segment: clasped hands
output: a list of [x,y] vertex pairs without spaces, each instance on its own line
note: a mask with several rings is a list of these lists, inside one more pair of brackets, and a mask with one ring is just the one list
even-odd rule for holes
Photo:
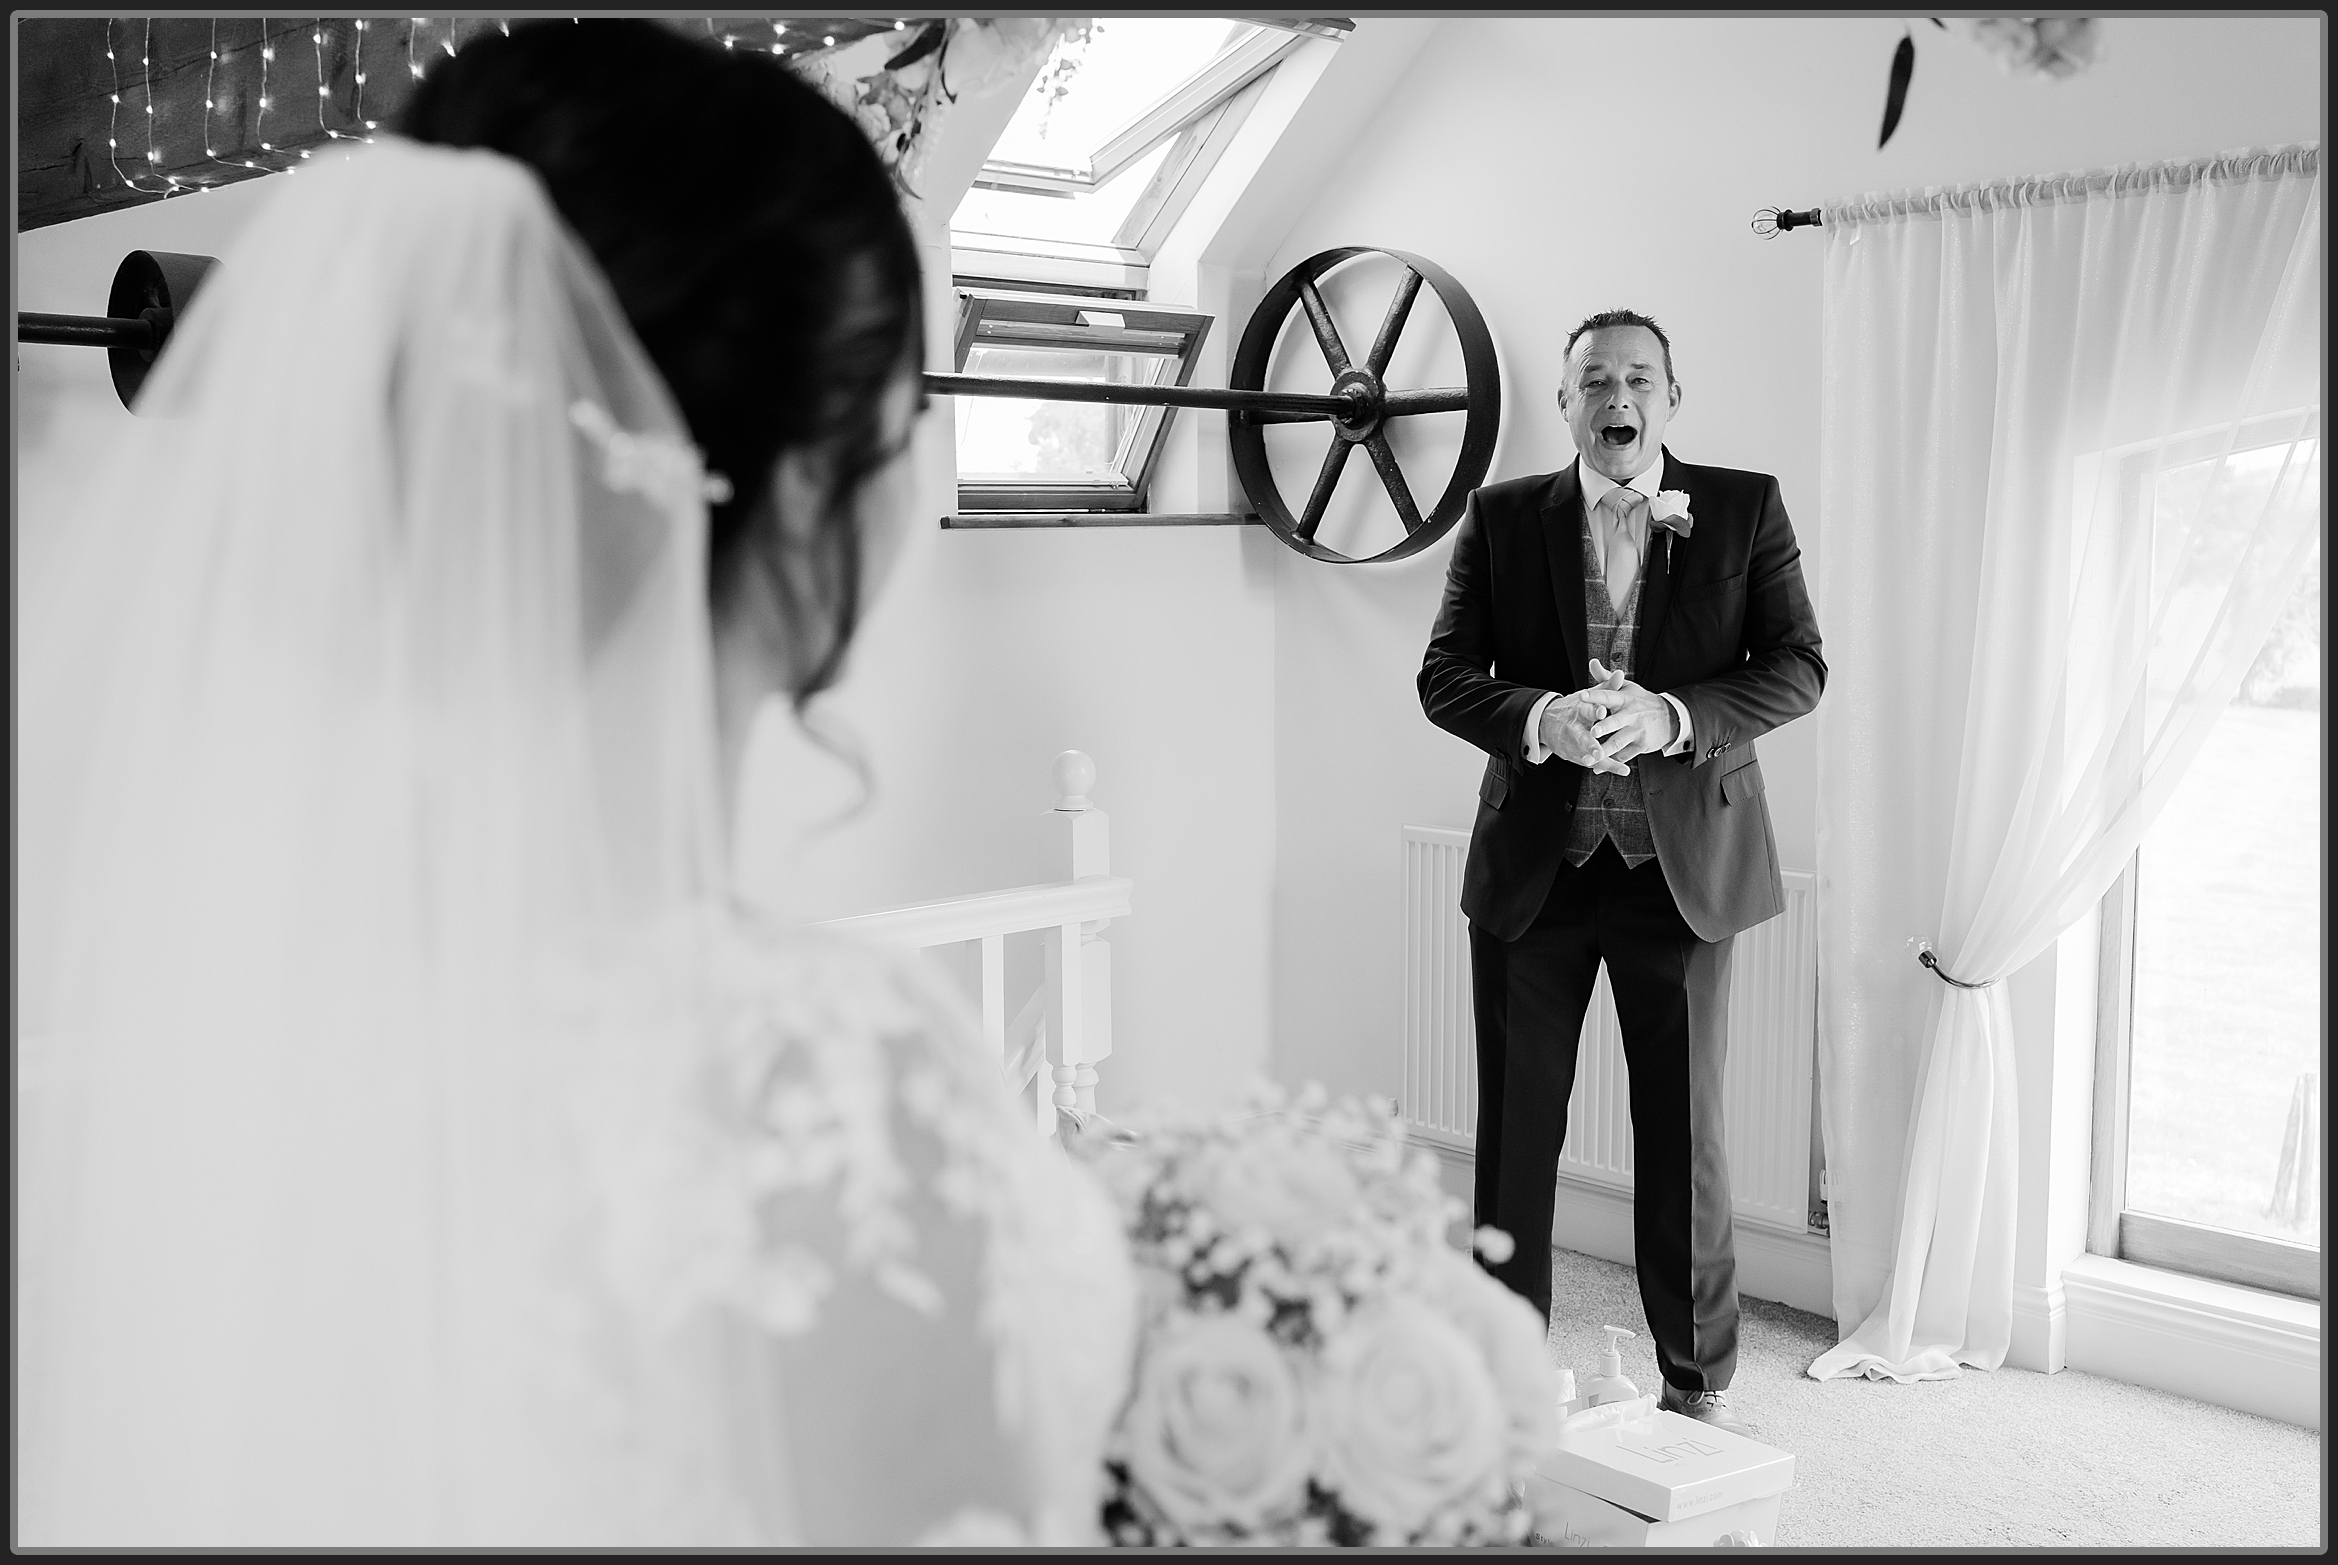
[[1595,772],[1622,775],[1628,773],[1630,761],[1642,754],[1659,753],[1677,737],[1678,721],[1670,703],[1628,679],[1622,670],[1608,670],[1595,658],[1589,665],[1595,684],[1550,702],[1543,710],[1538,736],[1543,746],[1563,759]]

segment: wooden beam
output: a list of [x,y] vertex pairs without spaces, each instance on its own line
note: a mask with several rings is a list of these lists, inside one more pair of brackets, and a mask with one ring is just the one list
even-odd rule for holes
[[[325,18],[183,16],[26,18],[18,20],[19,231],[297,167],[304,153],[392,124],[414,89],[416,65],[426,72],[474,38],[509,25],[493,17],[409,17]],[[663,17],[662,22],[694,37],[737,38],[736,47],[764,50],[782,43],[792,56],[842,47],[895,24],[877,18]]]

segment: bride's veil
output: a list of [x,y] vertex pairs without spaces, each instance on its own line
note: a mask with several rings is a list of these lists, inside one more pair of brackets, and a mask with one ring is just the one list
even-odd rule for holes
[[20,578],[19,835],[33,855],[19,890],[20,1515],[23,1542],[224,1544],[714,1542],[785,1536],[787,1498],[751,1421],[721,1417],[724,1375],[709,1343],[645,1325],[598,1272],[604,1244],[576,1108],[586,1083],[612,1088],[576,999],[644,953],[720,887],[702,472],[669,397],[600,276],[527,169],[505,157],[384,140],[285,180],[212,277],[147,384],[134,450],[99,502],[61,519]]

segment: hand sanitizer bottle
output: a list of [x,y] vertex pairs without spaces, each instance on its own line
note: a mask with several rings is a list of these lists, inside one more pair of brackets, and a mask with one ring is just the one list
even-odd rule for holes
[[1607,1341],[1599,1357],[1598,1373],[1585,1384],[1584,1390],[1589,1407],[1631,1399],[1638,1396],[1637,1388],[1623,1375],[1619,1345],[1622,1340],[1632,1340],[1634,1334],[1622,1328],[1606,1325]]

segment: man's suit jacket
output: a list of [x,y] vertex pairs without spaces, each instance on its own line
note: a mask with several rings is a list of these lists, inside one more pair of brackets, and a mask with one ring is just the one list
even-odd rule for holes
[[[1690,713],[1693,749],[1677,757],[1647,755],[1634,760],[1662,873],[1684,919],[1702,940],[1718,940],[1783,911],[1783,887],[1754,739],[1814,708],[1827,672],[1798,549],[1775,479],[1765,474],[1681,463],[1666,450],[1660,487],[1690,494],[1691,536],[1666,536],[1651,525],[1632,679],[1650,691],[1672,693]],[[1417,679],[1429,720],[1488,753],[1460,903],[1471,922],[1508,941],[1532,925],[1558,871],[1584,769],[1554,755],[1538,766],[1526,763],[1523,745],[1528,715],[1544,691],[1573,692],[1588,685],[1581,487],[1575,463],[1558,472],[1509,480],[1475,490],[1457,531],[1444,599]]]

